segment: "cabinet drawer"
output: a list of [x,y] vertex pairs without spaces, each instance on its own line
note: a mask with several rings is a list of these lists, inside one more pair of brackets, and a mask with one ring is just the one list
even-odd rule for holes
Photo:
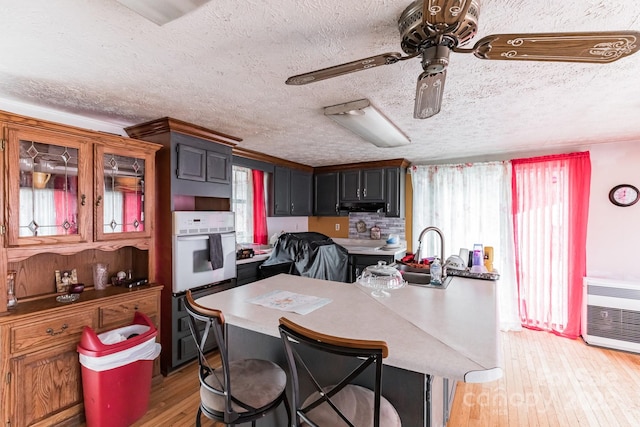
[[108,326],[119,326],[129,324],[133,319],[135,311],[139,311],[152,318],[157,312],[157,298],[154,296],[150,296],[145,298],[135,299],[130,301],[113,304],[100,307],[99,322],[100,327],[104,328]]
[[93,327],[93,323],[94,311],[84,311],[84,312],[69,314],[22,326],[16,326],[11,329],[11,352],[15,353],[26,350],[32,350],[41,347],[51,347],[67,341],[75,340],[79,340],[82,331],[85,326]]

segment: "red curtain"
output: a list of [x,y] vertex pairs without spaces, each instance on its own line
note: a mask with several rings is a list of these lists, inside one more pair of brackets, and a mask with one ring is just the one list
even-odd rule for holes
[[264,185],[264,171],[252,169],[252,176],[253,202],[253,223],[254,243],[259,244],[267,244],[268,242],[266,216]]
[[[77,176],[70,177],[60,176],[54,178],[54,191],[53,189],[55,212],[56,234],[61,235],[67,235],[77,234],[77,183]],[[63,225],[66,220],[69,224],[67,229]]]
[[586,243],[591,171],[589,152],[582,152],[516,160],[512,161],[512,202],[516,259],[516,271],[518,287],[519,308],[522,325],[527,328],[545,330],[573,339],[579,336],[582,304],[582,284],[586,271]]
[[[124,198],[123,201],[123,232],[144,231],[144,225],[139,218],[142,211],[142,195],[137,191],[127,191],[123,193]],[[139,222],[137,229],[134,224],[136,220]]]

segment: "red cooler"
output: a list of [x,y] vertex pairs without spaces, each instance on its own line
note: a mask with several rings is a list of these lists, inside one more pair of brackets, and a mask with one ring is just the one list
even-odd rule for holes
[[85,326],[77,349],[81,365],[86,423],[88,427],[127,427],[143,416],[148,408],[153,367],[153,360],[160,354],[160,344],[156,343],[157,329],[146,315],[136,312],[131,325],[96,335],[91,328]]

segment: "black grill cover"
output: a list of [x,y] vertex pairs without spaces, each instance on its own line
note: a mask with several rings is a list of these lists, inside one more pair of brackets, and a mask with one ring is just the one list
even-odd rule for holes
[[337,244],[329,237],[323,234],[314,232],[305,232],[301,233],[284,233],[280,235],[269,258],[260,266],[260,271],[263,278],[270,277],[280,273],[286,273],[306,277],[343,282],[347,282],[348,276],[348,251],[343,247]]

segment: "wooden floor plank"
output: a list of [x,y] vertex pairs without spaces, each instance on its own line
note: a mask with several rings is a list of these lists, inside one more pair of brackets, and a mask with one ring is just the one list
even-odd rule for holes
[[[635,427],[640,425],[640,355],[589,346],[581,340],[571,340],[540,331],[525,330],[521,332],[501,333],[505,376],[499,380],[483,384],[458,383],[448,427],[592,426],[597,427]],[[197,376],[197,365],[193,364],[153,384],[148,413],[132,427],[154,427],[159,426],[184,427],[193,426],[199,402],[199,386]],[[202,416],[202,427],[217,427],[222,426]]]
[[[468,427],[474,424],[468,415],[471,411],[464,406],[479,407],[482,402],[489,402],[481,409],[494,413],[506,405],[506,418],[508,426],[529,426],[538,425],[561,426],[640,426],[640,355],[589,346],[581,340],[571,340],[540,331],[525,330],[521,332],[502,333],[505,377],[495,382],[495,387],[484,386],[480,391],[471,384],[458,383],[457,390],[448,427]],[[491,426],[502,425],[500,419],[491,418]],[[493,393],[492,399],[486,399],[486,392]]]

